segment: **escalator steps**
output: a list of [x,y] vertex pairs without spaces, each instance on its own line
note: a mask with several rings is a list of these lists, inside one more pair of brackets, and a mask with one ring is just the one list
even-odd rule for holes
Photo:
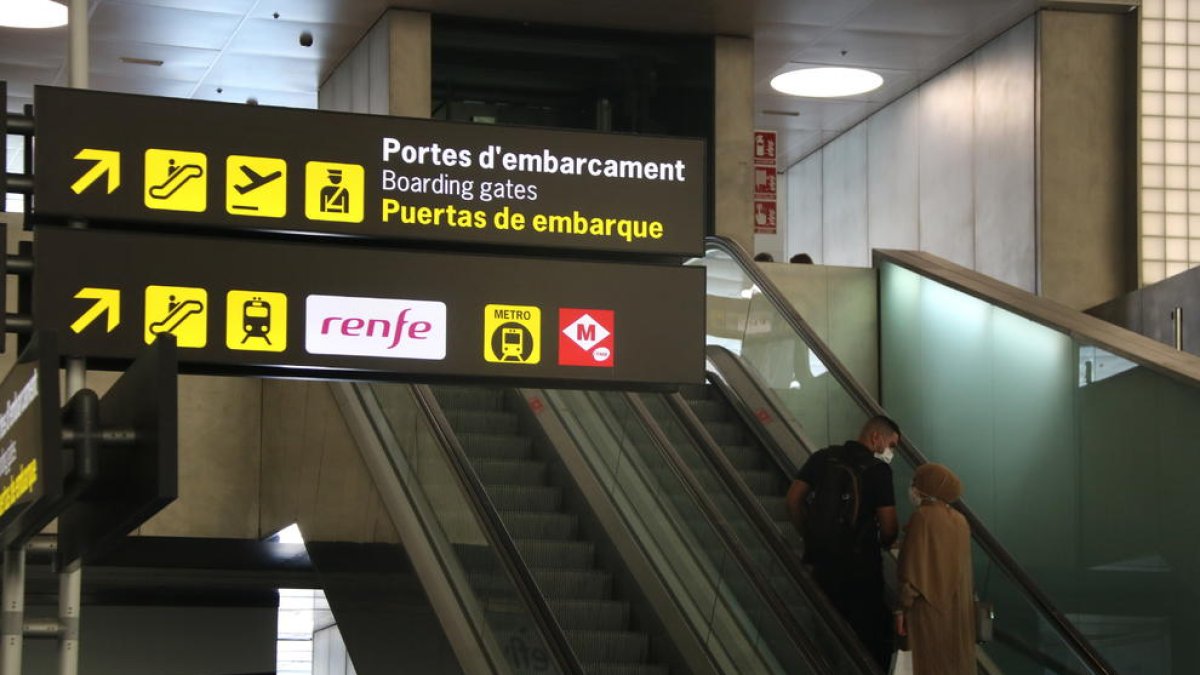
[[[644,663],[649,653],[649,638],[643,633],[630,631],[631,613],[629,602],[613,598],[613,576],[596,567],[595,543],[577,538],[580,529],[577,515],[562,512],[562,489],[549,483],[548,464],[533,457],[532,440],[519,433],[518,417],[504,410],[503,391],[464,387],[436,387],[436,394],[445,414],[523,558],[583,666],[589,675],[668,675],[667,667]],[[493,552],[479,547],[457,546],[463,566],[495,625],[505,625],[505,613],[521,613],[510,581],[500,568]]]

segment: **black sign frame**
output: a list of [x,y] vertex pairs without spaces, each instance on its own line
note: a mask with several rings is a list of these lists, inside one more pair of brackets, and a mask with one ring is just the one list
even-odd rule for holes
[[[120,369],[142,349],[152,326],[167,318],[166,293],[176,303],[187,302],[186,289],[205,289],[194,301],[208,307],[203,346],[192,347],[178,330],[181,369],[204,374],[243,374],[324,379],[358,379],[430,382],[452,380],[549,387],[584,386],[601,388],[670,389],[682,383],[701,383],[704,377],[705,271],[699,267],[635,264],[324,245],[306,241],[259,241],[111,231],[50,228],[39,231],[35,249],[33,316],[36,325],[61,332],[64,355],[88,358],[89,367]],[[445,303],[445,358],[390,358],[356,355],[343,351],[312,352],[306,304],[318,296],[355,305],[361,300]],[[565,309],[614,310],[612,368],[561,364],[559,329]],[[243,351],[229,332],[237,326],[235,292],[286,294],[285,350]],[[513,320],[520,323],[521,308],[536,307],[541,311],[540,332],[533,340],[544,348],[539,362],[489,362],[485,336],[495,339],[498,323],[489,329],[484,316],[502,316],[496,308],[514,308]],[[120,324],[108,333],[105,314],[94,312],[95,294],[80,299],[82,288],[120,291]],[[371,329],[364,319],[330,324],[327,316],[320,325],[321,331],[364,334]],[[158,312],[146,320],[147,302]],[[117,260],[136,260],[137,264],[112,264]]]
[[[0,437],[0,453],[8,446],[8,440],[17,435],[18,458],[37,460],[37,490],[24,504],[15,504],[0,516],[0,543],[7,547],[19,546],[44,528],[55,515],[53,511],[63,496],[63,463],[61,409],[59,375],[59,356],[56,337],[51,333],[42,331],[36,333],[0,386],[0,407],[5,408],[15,401],[15,395],[30,382],[35,382],[36,400],[21,415],[22,419],[13,423],[10,433]],[[0,481],[0,489],[11,486],[7,471]],[[22,453],[20,442],[27,448],[34,445],[35,453]]]
[[[702,139],[489,125],[140,96],[40,86],[36,88],[35,213],[39,220],[77,218],[125,225],[142,222],[161,227],[216,228],[390,239],[443,246],[496,246],[519,250],[564,250],[594,255],[678,258],[702,256],[707,208],[707,146]],[[88,110],[87,124],[78,123],[77,111]],[[114,167],[119,168],[119,184],[111,191]],[[361,214],[353,196],[362,192]]]

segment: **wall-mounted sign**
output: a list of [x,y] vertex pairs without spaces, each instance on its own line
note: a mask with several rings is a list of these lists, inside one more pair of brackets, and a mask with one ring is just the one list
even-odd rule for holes
[[[480,245],[672,256],[703,255],[705,146],[701,140],[468,124],[135,96],[39,86],[36,93],[35,209],[39,216],[348,235]],[[79,110],[87,110],[87,123],[80,122]]]
[[757,234],[776,234],[778,222],[777,205],[777,135],[775,131],[754,131],[754,155],[753,160],[754,182],[754,227]]
[[41,228],[36,238],[33,313],[36,326],[60,331],[63,354],[88,357],[89,366],[118,367],[166,332],[177,338],[181,368],[193,372],[255,372],[280,375],[420,380],[443,376],[549,385],[597,383],[631,386],[703,381],[705,277],[703,268],[486,255],[469,255],[297,242],[258,241],[89,230]]
[[35,533],[25,520],[42,525],[35,512],[59,498],[62,492],[61,425],[58,354],[51,336],[40,334],[0,384],[0,529],[5,546]]

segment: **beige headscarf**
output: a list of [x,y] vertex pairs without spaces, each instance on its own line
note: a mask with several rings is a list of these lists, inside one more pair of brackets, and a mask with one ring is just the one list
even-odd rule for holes
[[953,502],[962,496],[963,488],[960,479],[949,469],[943,465],[935,463],[927,463],[917,468],[913,477],[913,485],[919,492],[947,503]]

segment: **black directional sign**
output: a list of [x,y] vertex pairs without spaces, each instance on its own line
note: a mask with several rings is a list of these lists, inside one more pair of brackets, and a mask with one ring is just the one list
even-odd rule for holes
[[177,338],[181,368],[194,372],[255,372],[299,376],[416,379],[451,377],[533,383],[609,384],[633,387],[703,381],[705,275],[702,268],[485,255],[465,255],[293,242],[237,241],[215,238],[42,228],[36,239],[33,312],[36,325],[61,332],[63,354],[88,357],[88,364],[119,366],[164,333]]
[[4,545],[10,545],[20,537],[32,535],[37,530],[26,526],[26,520],[37,520],[37,511],[60,496],[62,492],[61,433],[58,356],[52,337],[40,333],[0,384],[0,531]]
[[[40,87],[36,91],[35,213],[41,218],[54,217],[314,233],[479,245],[667,256],[702,256],[705,200],[705,147],[701,140],[494,126],[217,103]],[[87,123],[80,123],[79,110],[87,110]]]

